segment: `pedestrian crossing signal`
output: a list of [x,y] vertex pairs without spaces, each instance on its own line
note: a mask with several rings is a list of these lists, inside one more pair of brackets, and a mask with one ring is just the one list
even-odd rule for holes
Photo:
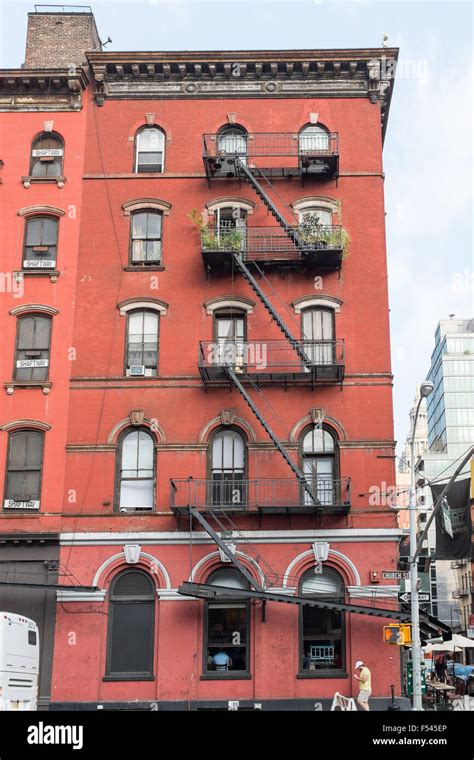
[[383,627],[383,637],[384,643],[398,645],[407,645],[411,644],[411,624],[391,624]]

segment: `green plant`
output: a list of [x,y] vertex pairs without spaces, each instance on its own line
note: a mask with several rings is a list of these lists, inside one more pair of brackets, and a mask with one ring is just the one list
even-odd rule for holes
[[348,232],[341,226],[323,226],[320,222],[319,217],[314,214],[307,213],[303,215],[298,232],[298,238],[302,243],[323,248],[335,248],[341,245],[343,253],[343,258],[347,258],[350,240]]
[[216,231],[214,227],[210,225],[195,208],[187,217],[197,226],[200,232],[201,236],[202,245],[204,249],[242,250],[242,245],[243,237],[241,232],[235,228],[227,228],[221,231],[216,236]]

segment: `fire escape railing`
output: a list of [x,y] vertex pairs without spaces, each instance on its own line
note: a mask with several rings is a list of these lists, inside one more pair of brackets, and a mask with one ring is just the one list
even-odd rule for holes
[[307,494],[301,481],[296,478],[262,478],[246,479],[228,476],[222,479],[172,479],[170,487],[170,506],[173,511],[184,511],[189,507],[205,512],[217,512],[224,511],[239,514],[275,513],[308,512],[314,507],[317,511],[330,512],[347,510],[351,503],[351,478],[345,477],[336,479],[321,477],[307,480],[317,497],[317,503]]
[[255,158],[295,158],[309,156],[337,156],[339,151],[338,144],[338,134],[334,132],[319,136],[306,136],[295,133],[271,133],[251,133],[246,136],[245,152],[242,148],[242,140],[235,140],[233,147],[230,140],[225,141],[226,150],[223,150],[224,142],[220,142],[220,135],[215,133],[204,133],[203,138],[203,157],[210,159],[215,158],[220,159],[230,156],[243,156],[249,161]]
[[297,342],[301,350],[310,362],[310,368],[295,350],[295,347],[286,340],[220,341],[200,341],[199,346],[199,367],[205,369],[232,367],[238,372],[253,373],[281,373],[310,372],[313,367],[344,367],[344,340],[338,340],[305,340]]
[[[269,227],[223,228],[209,228],[202,233],[201,242],[201,248],[203,252],[239,252],[243,255],[244,259],[249,258],[253,260],[265,259],[269,253],[280,253],[285,254],[284,258],[292,258],[296,260],[300,258],[299,253],[305,253],[317,250],[342,250],[343,246],[342,225],[320,225],[316,231],[309,231],[299,226],[288,226],[288,233],[280,227]],[[297,243],[295,248],[295,239]]]

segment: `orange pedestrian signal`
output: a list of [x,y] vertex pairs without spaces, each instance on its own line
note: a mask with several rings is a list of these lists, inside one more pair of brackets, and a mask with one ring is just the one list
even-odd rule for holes
[[411,624],[391,624],[383,627],[383,637],[384,643],[398,645],[407,645],[411,644]]

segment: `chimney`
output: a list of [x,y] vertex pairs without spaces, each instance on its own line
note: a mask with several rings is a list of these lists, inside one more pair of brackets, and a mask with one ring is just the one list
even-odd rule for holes
[[76,12],[68,9],[68,6],[59,6],[65,9],[62,13],[54,6],[35,6],[40,9],[52,8],[52,13],[45,10],[39,10],[28,14],[28,23],[24,69],[61,69],[84,65],[86,61],[85,51],[101,51],[101,45],[93,13],[89,6],[70,6],[70,8],[79,8],[83,10]]

